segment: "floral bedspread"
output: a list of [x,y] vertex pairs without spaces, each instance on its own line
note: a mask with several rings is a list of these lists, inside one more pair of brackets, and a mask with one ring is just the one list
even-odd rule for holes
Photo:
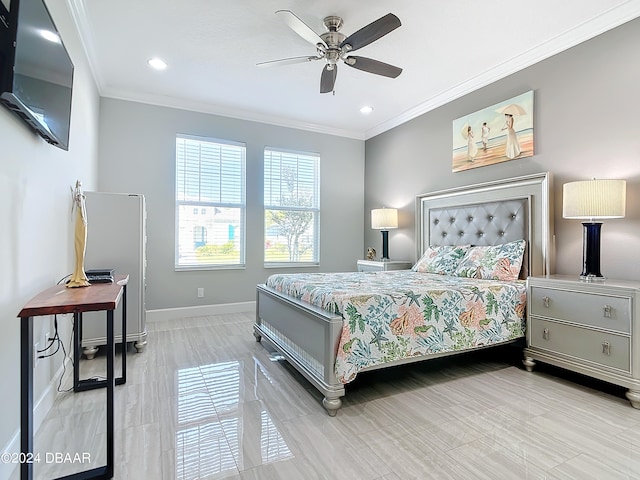
[[359,371],[364,368],[408,357],[469,349],[498,343],[524,336],[525,322],[526,287],[524,281],[507,282],[494,280],[481,280],[409,271],[279,274],[268,277],[267,285],[279,291],[343,316],[344,322],[335,368],[337,378],[345,384],[353,380]]

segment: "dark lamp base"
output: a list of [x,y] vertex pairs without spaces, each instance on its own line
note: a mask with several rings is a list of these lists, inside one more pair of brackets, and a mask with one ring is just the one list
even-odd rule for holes
[[600,271],[600,256],[601,234],[602,222],[583,222],[583,268],[579,278],[586,281],[592,281],[604,278]]
[[382,236],[382,256],[381,260],[384,261],[388,261],[389,259],[388,246],[388,233],[390,233],[386,230],[381,230]]

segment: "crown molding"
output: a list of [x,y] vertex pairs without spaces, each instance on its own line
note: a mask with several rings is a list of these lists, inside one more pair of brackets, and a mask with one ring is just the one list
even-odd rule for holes
[[468,80],[442,92],[428,100],[408,110],[402,114],[388,120],[366,131],[364,136],[366,140],[385,132],[432,110],[530,66],[608,31],[640,16],[640,3],[636,0],[628,0],[622,4],[609,10],[598,16],[560,34],[548,41],[534,47]]
[[168,96],[161,96],[152,94],[134,93],[127,91],[107,88],[100,92],[103,98],[110,98],[190,111],[221,116],[241,120],[268,124],[274,126],[297,129],[312,132],[361,140],[365,140],[363,131],[353,131],[322,125],[298,121],[287,118],[274,116],[270,114],[264,114],[195,101]]
[[104,85],[89,32],[86,12],[82,0],[66,0],[76,27],[100,96],[105,97],[216,115],[277,126],[361,140],[367,140],[403,124],[432,110],[530,66],[634,19],[640,16],[640,0],[628,0],[593,18],[490,69],[442,92],[406,111],[365,131],[349,130],[244,110],[165,96],[135,93],[109,88]]

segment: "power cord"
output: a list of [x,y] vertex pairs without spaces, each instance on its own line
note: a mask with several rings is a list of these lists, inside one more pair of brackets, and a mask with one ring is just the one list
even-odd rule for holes
[[[68,355],[64,343],[60,337],[58,329],[58,325],[57,314],[54,314],[54,335],[46,340],[49,342],[45,348],[35,351],[39,354],[37,358],[41,359],[54,356],[62,347],[63,355],[63,359],[62,363],[63,371],[60,377],[58,385],[58,392],[63,393],[69,392],[73,390],[73,387],[63,390],[61,387],[63,379],[66,373],[66,364],[65,360],[68,358],[72,366],[74,366],[74,359]],[[69,351],[71,351],[75,326],[75,322],[71,321],[71,325],[72,329],[69,341]],[[106,379],[105,377],[95,376],[87,379],[91,381],[98,381]],[[60,279],[56,284],[60,285],[73,274],[68,274]],[[46,354],[43,354],[55,346],[56,347],[55,351]]]
[[[37,351],[39,359],[51,357],[58,353],[62,348],[63,354],[62,366],[63,371],[60,377],[58,385],[58,392],[70,392],[73,388],[62,390],[61,385],[66,372],[66,361],[67,357],[73,366],[75,360],[68,355],[64,343],[60,337],[59,332],[57,315],[54,314],[54,335],[48,339],[48,345],[43,349]],[[71,346],[73,339],[73,335],[75,326],[72,321],[72,329],[69,344],[69,351],[71,351]],[[55,347],[55,351],[45,354],[44,353]],[[58,283],[63,281],[65,277]]]
[[[59,344],[62,348],[63,352],[63,362],[62,360],[63,371],[60,377],[58,385],[58,392],[69,392],[73,390],[73,386],[66,390],[62,390],[61,385],[66,372],[66,363],[65,361],[68,357],[73,367],[74,365],[74,359],[67,355],[67,352],[65,348],[63,343],[58,336],[58,340]],[[72,329],[69,341],[69,351],[71,351],[71,346],[73,339],[75,326],[75,322],[71,321]],[[57,318],[54,318],[54,322],[56,326],[56,337],[57,335]]]
[[57,343],[57,347],[55,351],[51,353],[44,355],[37,355],[41,359],[50,357],[54,355],[59,351],[60,347],[60,340],[58,330],[57,315],[54,315],[54,336],[47,339],[48,343],[45,348],[36,351],[38,354],[43,353],[49,350]]

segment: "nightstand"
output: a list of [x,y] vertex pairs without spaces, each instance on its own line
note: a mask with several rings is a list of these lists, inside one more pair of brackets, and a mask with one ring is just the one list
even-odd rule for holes
[[532,371],[537,360],[628,388],[626,395],[634,408],[640,409],[640,317],[639,310],[640,282],[635,281],[611,280],[588,282],[581,281],[575,276],[552,275],[544,277],[528,277],[526,346],[523,363],[528,371]]
[[412,262],[396,260],[381,261],[367,260],[357,260],[357,268],[358,272],[373,271],[407,270],[412,268]]

